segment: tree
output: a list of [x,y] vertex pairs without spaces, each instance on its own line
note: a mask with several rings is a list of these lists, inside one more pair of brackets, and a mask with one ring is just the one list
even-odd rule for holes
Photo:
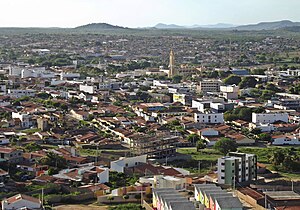
[[176,84],[181,82],[182,78],[182,76],[180,75],[176,75],[172,77],[172,79],[173,83],[177,83]]
[[239,84],[239,87],[242,88],[254,88],[256,86],[257,82],[255,78],[253,77],[244,77]]
[[227,138],[221,138],[219,141],[218,140],[214,146],[214,149],[218,150],[220,152],[224,155],[225,155],[229,152],[233,152],[237,151],[237,144],[234,140]]
[[61,156],[60,156],[57,154],[52,152],[48,152],[50,153],[47,153],[46,157],[42,157],[44,158],[40,159],[40,163],[44,165],[47,165],[58,168],[65,168],[65,167],[67,163],[65,158]]
[[25,150],[29,152],[41,150],[43,148],[38,144],[34,143],[31,143],[27,144],[24,148]]
[[269,133],[261,133],[257,135],[258,139],[258,140],[263,141],[265,141],[270,142],[272,138],[271,139],[271,134]]
[[235,75],[232,75],[228,76],[228,77],[224,79],[224,83],[227,85],[234,85],[232,84],[238,85],[241,81],[241,77]]
[[191,134],[187,136],[187,140],[192,143],[194,144],[194,143],[199,141],[200,140],[200,136],[196,134]]
[[[255,135],[257,135],[261,134],[261,129],[259,128],[253,128],[255,129],[251,130],[251,133]],[[247,130],[248,130],[248,129],[247,128]]]
[[206,146],[206,145],[203,140],[201,140],[201,139],[197,141],[196,146],[197,151],[201,151],[200,150],[205,148]]
[[251,74],[254,75],[265,75],[265,69],[253,69],[252,71],[251,69]]
[[139,204],[129,203],[127,204],[122,204],[115,206],[111,206],[107,209],[112,210],[141,210],[145,209]]

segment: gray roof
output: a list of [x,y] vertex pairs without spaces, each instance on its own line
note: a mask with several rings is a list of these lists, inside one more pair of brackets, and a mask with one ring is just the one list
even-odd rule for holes
[[221,192],[219,193],[214,193],[210,194],[210,197],[214,200],[217,198],[228,197],[232,197],[234,196],[230,193],[225,192]]
[[188,202],[171,202],[170,205],[171,209],[174,210],[196,210],[196,209],[192,202],[186,201]]
[[221,208],[243,208],[243,206],[239,199],[236,197],[223,197],[219,198],[215,198],[215,199]]
[[175,189],[171,188],[162,188],[160,189],[153,189],[152,193],[158,195],[165,194],[176,194],[178,193]]
[[201,190],[201,192],[206,189],[214,189],[218,188],[222,189],[214,184],[196,184],[195,187],[197,190],[198,191],[200,192]]
[[204,189],[202,192],[206,194],[208,196],[213,193],[223,192],[224,191],[220,188],[213,188],[211,189]]
[[292,191],[271,191],[267,192],[264,192],[264,194],[265,194],[271,198],[275,200],[279,200],[292,199],[300,199],[300,194],[297,193]]

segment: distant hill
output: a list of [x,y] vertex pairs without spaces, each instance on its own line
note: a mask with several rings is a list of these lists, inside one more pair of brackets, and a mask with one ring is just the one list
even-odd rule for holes
[[158,24],[154,26],[154,28],[161,29],[182,29],[186,27],[177,25],[173,24],[170,24],[158,23]]
[[300,22],[294,22],[287,20],[281,20],[283,21],[269,22],[263,22],[256,24],[244,25],[236,27],[233,29],[240,30],[250,30],[248,31],[255,30],[274,30],[287,28],[300,26]]
[[293,26],[291,27],[287,27],[281,29],[287,31],[292,32],[300,32],[300,26]]
[[236,25],[224,23],[216,23],[218,24],[206,25],[194,25],[189,28],[197,28],[212,29],[223,29],[236,27]]
[[79,26],[74,29],[79,30],[110,30],[121,29],[125,29],[124,27],[111,25],[112,24],[102,23],[90,23],[92,24],[82,25],[84,26]]
[[222,29],[235,27],[235,26],[231,24],[221,23],[210,25],[197,25],[186,26],[182,26],[174,24],[170,24],[158,23],[158,24],[153,27],[153,28],[160,29]]

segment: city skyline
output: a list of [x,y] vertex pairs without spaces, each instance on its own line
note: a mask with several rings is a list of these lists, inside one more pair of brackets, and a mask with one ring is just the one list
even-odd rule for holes
[[29,0],[25,1],[17,0],[5,0],[0,3],[2,10],[0,14],[0,27],[65,27],[70,28],[91,23],[107,23],[127,27],[148,27],[153,26],[159,23],[183,25],[205,25],[221,23],[227,23],[237,25],[251,24],[253,23],[275,21],[283,20],[300,21],[300,15],[298,12],[300,2],[296,0],[291,0],[288,2],[281,0],[266,0],[262,1],[256,0],[243,2],[234,0],[198,0],[188,0],[184,1],[174,0],[151,0],[153,1],[131,0],[126,1],[116,0],[85,0],[66,0],[62,1],[54,0],[51,1],[47,0]]

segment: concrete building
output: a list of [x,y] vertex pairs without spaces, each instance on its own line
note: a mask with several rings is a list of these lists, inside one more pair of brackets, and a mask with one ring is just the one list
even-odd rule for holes
[[20,126],[23,128],[28,128],[32,126],[33,124],[33,122],[31,120],[31,115],[27,114],[28,113],[12,112],[12,118],[14,119],[18,119],[20,122]]
[[299,136],[295,135],[275,135],[277,136],[272,136],[272,145],[300,145],[300,143]]
[[0,147],[0,162],[6,162],[6,161],[10,163],[16,163],[20,162],[23,159],[22,154],[23,156],[23,151],[8,147]]
[[300,69],[296,69],[292,70],[293,69],[289,69],[288,68],[287,73],[289,76],[298,77],[300,76]]
[[34,97],[36,93],[36,91],[31,89],[22,90],[16,89],[8,89],[8,95],[13,98],[20,98],[26,96],[30,97]]
[[195,113],[194,116],[194,121],[199,123],[210,124],[220,124],[224,123],[224,118],[223,113],[218,113],[208,112],[206,113]]
[[89,85],[81,85],[79,86],[80,90],[80,91],[91,94],[94,94],[97,88],[95,87],[97,86]]
[[125,169],[125,168],[137,166],[140,163],[146,163],[147,159],[147,155],[139,155],[141,156],[129,157],[128,158],[122,157],[121,159],[114,161],[111,162],[110,170],[120,172],[124,173]]
[[219,80],[202,80],[204,81],[200,81],[198,86],[197,87],[197,91],[200,92],[204,93],[211,92],[219,92],[220,90],[220,86],[222,82]]
[[279,121],[286,122],[287,124],[289,116],[288,113],[252,113],[252,122],[256,124],[260,124],[260,123],[264,124],[269,123],[273,123]]
[[221,184],[229,185],[233,185],[237,182],[243,182],[257,179],[257,159],[256,155],[252,154],[236,153],[229,153],[229,156],[223,157],[218,159],[218,183]]
[[228,86],[220,86],[220,91],[222,92],[222,96],[226,99],[236,99],[238,98],[239,88],[238,86],[234,85],[230,85]]
[[78,73],[62,73],[64,72],[60,73],[60,80],[73,80],[78,79],[80,78],[80,74]]

